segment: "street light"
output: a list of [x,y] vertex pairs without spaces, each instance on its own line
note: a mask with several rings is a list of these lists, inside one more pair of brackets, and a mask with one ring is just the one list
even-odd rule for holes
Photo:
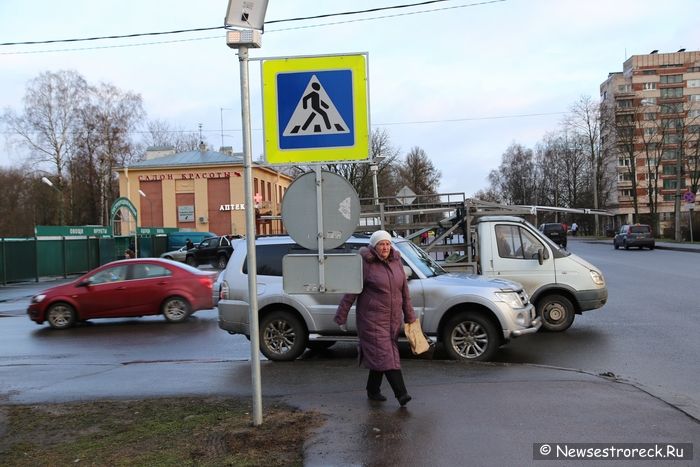
[[374,156],[370,163],[370,169],[372,173],[373,188],[373,192],[374,204],[377,205],[379,204],[378,181],[377,176],[380,164],[385,158],[385,156]]
[[[249,329],[251,349],[251,378],[253,390],[253,426],[262,425],[261,375],[259,353],[259,329],[258,314],[255,236],[255,226],[252,178],[252,156],[248,61],[248,51],[250,47],[257,48],[261,47],[261,37],[268,0],[229,0],[225,19],[227,47],[238,49],[241,97],[242,139],[244,166],[244,187],[246,211],[246,230],[248,279],[249,315]],[[241,30],[228,29],[232,27],[245,28]]]
[[45,184],[53,188],[58,192],[59,200],[59,225],[63,225],[64,221],[63,220],[63,194],[61,190],[56,186],[55,186],[53,182],[45,176],[42,176],[41,181]]
[[138,191],[139,195],[147,200],[149,204],[149,226],[153,228],[152,213],[153,212],[152,205],[152,201],[147,196],[140,188]]

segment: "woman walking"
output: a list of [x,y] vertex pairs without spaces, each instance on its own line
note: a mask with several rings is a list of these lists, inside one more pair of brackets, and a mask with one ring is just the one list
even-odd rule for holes
[[369,400],[386,401],[380,390],[383,376],[386,377],[401,407],[411,400],[404,383],[400,365],[400,359],[397,341],[404,322],[409,323],[414,322],[416,318],[410,299],[407,281],[404,271],[400,253],[393,248],[390,234],[380,229],[370,236],[370,246],[361,248],[359,252],[363,260],[363,291],[359,294],[346,294],[342,299],[335,314],[335,322],[344,328],[350,308],[357,299],[356,322],[359,341],[359,361],[361,366],[370,369],[366,387]]

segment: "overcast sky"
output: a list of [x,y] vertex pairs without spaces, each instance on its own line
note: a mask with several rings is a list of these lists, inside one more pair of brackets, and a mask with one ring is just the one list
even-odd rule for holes
[[[441,191],[473,193],[488,186],[486,175],[500,164],[502,154],[513,141],[532,148],[548,132],[556,130],[571,105],[583,94],[598,98],[600,85],[611,71],[621,71],[623,62],[630,55],[680,50],[700,50],[699,0],[512,0],[489,2],[453,0],[410,8],[295,22],[280,22],[266,26],[261,49],[251,50],[250,58],[368,52],[371,128],[384,128],[402,155],[415,146],[422,147],[442,174]],[[74,69],[94,85],[102,81],[141,95],[148,118],[166,120],[173,126],[196,132],[201,122],[206,140],[215,150],[221,146],[223,125],[224,145],[242,151],[238,60],[235,51],[226,47],[223,30],[172,35],[26,46],[0,46],[0,106],[20,111],[27,82],[42,72]],[[79,38],[220,26],[223,21],[228,0],[0,0],[0,43]],[[418,0],[270,0],[265,21],[271,21],[413,3]],[[254,159],[263,153],[259,62],[251,62],[250,68]],[[0,165],[17,164],[23,156],[0,143]]]

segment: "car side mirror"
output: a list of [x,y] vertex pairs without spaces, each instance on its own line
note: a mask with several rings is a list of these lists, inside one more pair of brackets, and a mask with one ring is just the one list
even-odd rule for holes
[[408,281],[409,280],[412,279],[413,275],[413,271],[409,266],[405,265],[403,265],[403,269]]
[[541,248],[537,250],[537,257],[539,265],[543,265],[544,257],[544,250]]
[[77,285],[79,287],[87,287],[91,285],[92,285],[93,281],[91,278],[89,278],[79,282]]

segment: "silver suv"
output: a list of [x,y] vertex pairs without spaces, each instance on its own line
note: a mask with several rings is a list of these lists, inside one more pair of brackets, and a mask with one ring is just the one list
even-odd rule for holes
[[[463,273],[447,273],[422,250],[408,240],[397,238],[392,240],[396,249],[401,253],[408,276],[408,282],[413,306],[425,333],[443,343],[447,353],[451,358],[482,362],[491,359],[499,347],[515,337],[536,332],[541,325],[540,318],[536,317],[534,308],[520,284],[502,279],[489,279]],[[294,360],[308,348],[327,348],[337,341],[357,340],[354,306],[349,313],[347,324],[348,331],[343,333],[333,319],[342,294],[286,294],[283,289],[282,265],[284,256],[289,253],[312,253],[295,244],[289,236],[260,238],[256,239],[258,304],[260,324],[260,344],[262,353],[270,360]],[[243,334],[249,337],[249,319],[246,241],[241,240],[234,243],[234,251],[224,272],[218,306],[220,328],[234,334]],[[351,237],[343,246],[331,252],[356,252],[359,248],[368,244],[368,237]]]

